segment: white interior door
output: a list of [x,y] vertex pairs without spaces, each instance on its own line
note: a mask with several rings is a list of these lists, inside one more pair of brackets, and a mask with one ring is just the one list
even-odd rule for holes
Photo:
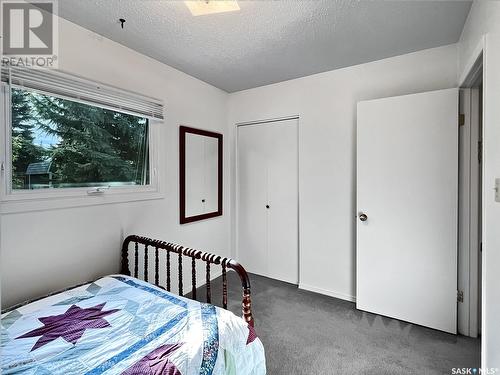
[[298,119],[292,119],[238,127],[238,195],[238,258],[250,272],[292,283],[298,284]]
[[458,89],[449,89],[431,92],[367,101],[358,103],[357,153],[357,308],[452,333],[456,333],[457,321],[457,228],[458,174]]
[[268,260],[270,271],[269,276],[289,283],[298,284],[298,143],[298,119],[274,122],[266,125],[268,142],[268,199],[269,209],[267,209],[268,221]]
[[249,272],[265,275],[269,274],[267,239],[268,225],[268,219],[265,207],[268,201],[267,140],[265,128],[259,125],[238,127],[238,156],[237,167],[238,189],[237,193],[238,233],[238,259]]

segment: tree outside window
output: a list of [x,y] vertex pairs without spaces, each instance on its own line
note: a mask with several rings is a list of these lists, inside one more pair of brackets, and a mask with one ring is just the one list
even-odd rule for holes
[[148,119],[52,96],[16,88],[11,89],[12,148],[12,189],[59,188],[112,185],[148,185],[149,178]]

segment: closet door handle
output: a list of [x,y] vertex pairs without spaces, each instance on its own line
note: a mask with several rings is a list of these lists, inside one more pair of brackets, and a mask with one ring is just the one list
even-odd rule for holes
[[266,205],[266,209],[269,209],[271,207],[268,205]]

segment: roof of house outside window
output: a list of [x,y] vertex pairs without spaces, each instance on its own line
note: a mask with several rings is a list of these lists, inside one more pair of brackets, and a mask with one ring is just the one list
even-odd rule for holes
[[28,175],[38,175],[51,173],[50,172],[52,161],[50,160],[46,161],[33,163],[30,163],[27,168],[26,173]]

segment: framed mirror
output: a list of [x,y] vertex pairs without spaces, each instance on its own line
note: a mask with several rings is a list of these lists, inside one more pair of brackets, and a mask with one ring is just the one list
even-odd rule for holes
[[180,158],[180,223],[183,224],[214,217],[222,215],[222,198],[223,138],[222,134],[184,126],[180,126],[179,132]]

